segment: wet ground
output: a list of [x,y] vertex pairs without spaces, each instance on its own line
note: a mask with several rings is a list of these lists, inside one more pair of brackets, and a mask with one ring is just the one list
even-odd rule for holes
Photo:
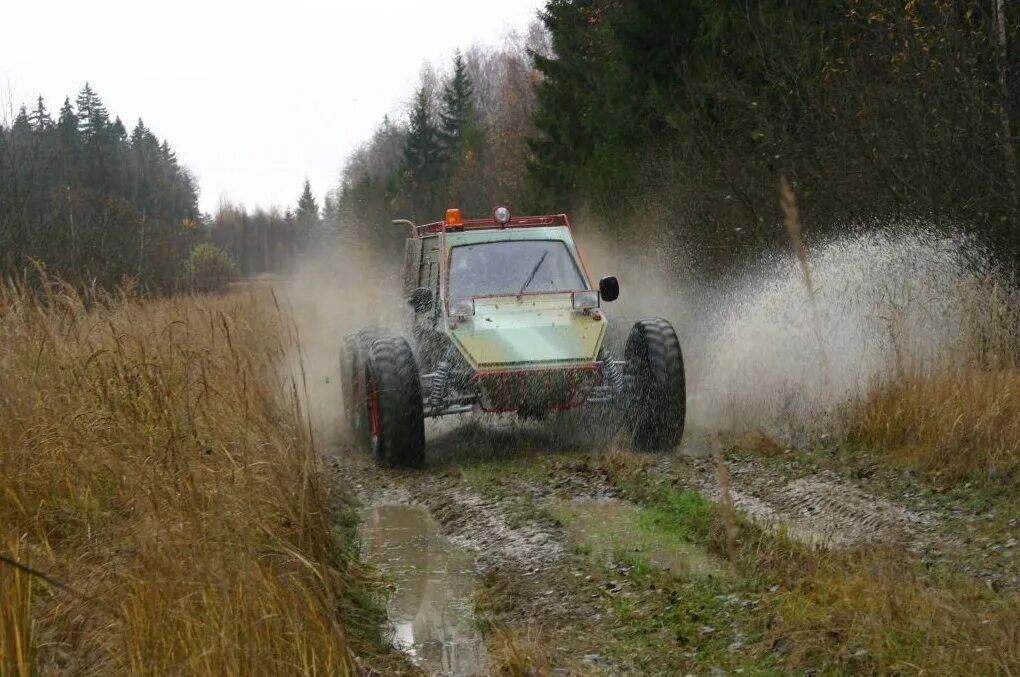
[[[500,627],[512,631],[515,648],[539,642],[549,653],[528,655],[541,674],[663,674],[694,659],[699,650],[683,642],[716,643],[725,656],[744,650],[747,619],[761,599],[730,594],[728,567],[695,544],[648,527],[646,510],[621,490],[608,470],[615,463],[637,464],[646,482],[690,490],[716,500],[721,496],[708,446],[690,442],[676,454],[656,456],[569,450],[571,446],[534,428],[483,428],[472,424],[432,432],[427,470],[416,472],[380,469],[363,453],[341,444],[334,448],[332,462],[340,482],[354,490],[363,504],[365,554],[394,587],[387,606],[392,642],[426,673],[438,675],[489,674],[496,653],[502,666],[515,659],[504,646],[505,634],[483,633],[479,626],[497,617]],[[979,579],[996,589],[1016,585],[1016,567],[1007,546],[990,553],[960,537],[965,525],[984,518],[981,510],[957,506],[950,512],[901,484],[880,487],[874,478],[859,479],[794,458],[765,459],[739,455],[727,461],[734,507],[749,519],[816,548],[837,549],[886,544]],[[639,621],[663,600],[663,574],[691,594],[709,594],[707,605],[720,605],[729,620],[726,628],[710,627],[692,619],[695,639],[620,646]],[[634,576],[636,570],[657,572],[657,578]]]
[[362,518],[365,559],[379,568],[394,588],[387,605],[387,634],[395,647],[405,652],[414,663],[431,675],[472,675],[485,673],[486,659],[484,642],[474,620],[474,595],[479,581],[473,553],[458,550],[450,544],[426,508],[410,505],[384,504],[364,509]]

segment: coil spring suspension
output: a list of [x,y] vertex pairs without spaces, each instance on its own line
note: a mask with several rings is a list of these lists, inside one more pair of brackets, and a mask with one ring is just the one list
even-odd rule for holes
[[624,388],[624,379],[619,367],[611,353],[608,351],[603,351],[602,355],[603,359],[603,372],[607,382],[615,394],[618,393]]
[[449,372],[450,366],[448,362],[444,361],[439,363],[431,382],[429,397],[430,404],[434,407],[440,407],[445,400],[447,395]]

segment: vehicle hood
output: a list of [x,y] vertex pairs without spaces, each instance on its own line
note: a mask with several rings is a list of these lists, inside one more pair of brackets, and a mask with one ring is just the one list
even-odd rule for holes
[[451,320],[449,332],[454,343],[472,367],[481,370],[505,368],[552,367],[594,362],[600,348],[607,323],[601,312],[585,314],[573,309],[569,292],[550,294],[528,294],[520,296],[490,297],[474,299],[475,313],[473,317]]

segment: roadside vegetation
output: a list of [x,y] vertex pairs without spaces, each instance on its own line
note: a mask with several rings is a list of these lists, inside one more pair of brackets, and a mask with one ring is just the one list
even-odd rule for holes
[[[486,493],[505,496],[520,491],[515,480],[524,478],[535,487],[579,474],[607,481],[638,509],[621,523],[605,515],[605,501],[570,502],[550,513],[564,524],[574,544],[569,566],[584,571],[583,583],[563,583],[588,597],[593,589],[613,644],[604,647],[607,661],[653,674],[741,669],[752,674],[779,674],[808,669],[824,674],[1011,674],[1020,664],[1016,591],[1000,592],[950,569],[926,567],[906,552],[888,545],[861,545],[846,549],[814,548],[779,530],[735,516],[688,487],[687,462],[663,463],[646,455],[613,450],[599,453],[534,454],[524,459],[481,461],[466,470],[466,480]],[[483,587],[478,608],[489,625],[495,665],[511,675],[556,666],[558,637],[541,641],[554,630],[536,619],[528,632],[511,632],[501,620],[510,618],[522,585],[494,576]],[[702,566],[665,566],[657,554],[685,552],[689,563],[707,557]],[[532,519],[548,519],[549,504],[535,504]],[[588,528],[576,530],[574,523],[591,510],[594,518]]]
[[293,327],[268,291],[144,300],[125,292],[75,291],[72,287],[44,280],[37,295],[9,285],[0,290],[0,421],[0,674],[25,675],[54,672],[82,674],[351,674],[355,668],[352,649],[370,653],[377,645],[378,612],[356,559],[355,518],[344,497],[326,479],[298,401],[302,375],[285,371],[286,357],[295,347]]

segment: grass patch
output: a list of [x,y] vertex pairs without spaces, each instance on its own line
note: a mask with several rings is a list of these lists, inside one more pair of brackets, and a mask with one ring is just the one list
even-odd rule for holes
[[654,530],[668,533],[679,539],[701,543],[705,542],[717,517],[716,504],[698,492],[672,489],[661,489],[657,497],[643,506],[639,514],[638,525],[647,530]]

